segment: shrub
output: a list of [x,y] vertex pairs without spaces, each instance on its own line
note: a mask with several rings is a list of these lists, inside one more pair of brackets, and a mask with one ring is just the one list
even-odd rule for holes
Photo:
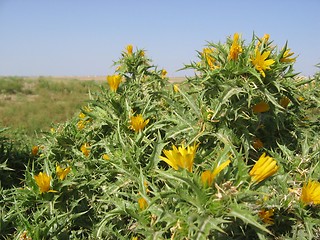
[[115,75],[107,77],[109,86],[103,86],[81,110],[78,116],[59,126],[44,139],[43,147],[35,162],[41,164],[28,166],[22,188],[16,188],[11,195],[3,200],[9,206],[6,215],[12,217],[16,231],[13,235],[17,238],[22,235],[38,239],[223,239],[268,239],[295,238],[310,239],[319,237],[319,203],[320,185],[317,181],[319,170],[319,151],[317,118],[310,119],[308,114],[319,106],[319,90],[303,87],[312,84],[319,84],[318,74],[313,79],[299,80],[293,70],[294,59],[286,44],[282,50],[273,47],[267,35],[260,39],[255,36],[247,46],[239,35],[235,35],[224,43],[215,44],[211,43],[199,55],[200,60],[185,67],[195,69],[196,74],[180,85],[174,85],[168,82],[165,70],[158,70],[145,55],[144,51],[128,46],[117,62]]

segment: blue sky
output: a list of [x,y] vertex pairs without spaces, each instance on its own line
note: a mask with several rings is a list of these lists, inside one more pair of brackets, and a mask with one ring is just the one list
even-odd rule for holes
[[176,72],[191,61],[196,60],[197,50],[201,51],[207,42],[224,42],[227,36],[231,36],[236,32],[240,33],[247,43],[251,40],[253,32],[259,36],[269,33],[272,41],[281,48],[288,39],[288,44],[292,51],[299,56],[295,65],[295,70],[306,76],[312,75],[318,70],[314,65],[320,63],[320,0],[314,0],[271,0],[267,1],[247,0],[227,0],[223,1],[213,0],[170,0],[120,0],[116,1],[86,0],[0,0],[0,75],[33,76],[55,76],[68,75],[72,76],[103,75],[112,74],[114,70],[113,61],[119,60],[121,52],[127,44],[132,44],[136,47],[145,49],[147,54],[160,69],[165,68],[170,76],[180,76],[189,75],[189,72]]

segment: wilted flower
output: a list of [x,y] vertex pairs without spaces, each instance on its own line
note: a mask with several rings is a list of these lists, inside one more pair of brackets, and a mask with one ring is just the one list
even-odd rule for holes
[[186,169],[190,172],[192,172],[193,163],[197,148],[199,144],[195,144],[192,146],[188,146],[186,149],[183,144],[180,147],[172,146],[172,150],[163,150],[163,154],[164,153],[166,157],[160,156],[160,159],[164,161],[169,165],[176,170],[180,168],[182,168]]
[[230,48],[230,51],[228,57],[229,60],[235,60],[239,57],[238,56],[242,51],[242,49],[240,45],[239,44],[239,34],[237,33],[235,33],[233,38],[233,42]]
[[316,204],[320,204],[320,183],[316,181],[312,181],[308,180],[310,181],[302,187],[302,191],[301,196],[300,198],[303,203],[309,205]]
[[136,115],[138,116],[133,116],[130,118],[131,122],[131,127],[130,125],[131,129],[132,129],[136,132],[138,132],[144,129],[145,126],[149,123],[149,119],[144,120],[144,119],[141,114]]
[[28,236],[28,232],[27,231],[23,231],[19,238],[19,240],[32,240],[32,238]]
[[253,167],[249,173],[253,182],[257,182],[258,183],[277,172],[279,168],[279,166],[277,166],[277,161],[272,158],[268,156],[266,156],[266,153],[263,153]]
[[141,197],[138,199],[138,203],[140,210],[145,210],[148,206],[148,204],[146,200],[144,199],[146,198]]
[[45,173],[41,172],[38,175],[34,176],[34,178],[40,190],[40,193],[49,192],[54,192],[56,191],[50,190],[50,185],[51,177]]
[[213,172],[212,172],[209,170],[204,171],[201,175],[201,179],[202,183],[206,186],[211,186],[215,177],[225,168],[229,165],[231,161],[229,160],[228,160],[223,163],[215,168]]
[[111,90],[115,92],[116,92],[118,88],[120,83],[121,83],[122,79],[123,78],[119,75],[114,75],[110,76],[111,75],[107,76],[107,81]]
[[38,154],[39,148],[38,146],[33,146],[31,152],[32,155],[35,156]]
[[133,51],[133,47],[130,43],[128,46],[127,44],[126,51],[127,49],[127,54],[130,55],[131,55]]
[[258,213],[258,214],[260,218],[264,223],[272,225],[273,223],[274,225],[274,222],[272,218],[274,215],[274,209],[267,210],[263,209]]
[[290,49],[287,49],[283,54],[282,59],[281,57],[280,62],[287,63],[295,62],[296,58],[297,57],[293,58],[289,58],[295,53],[291,52],[290,53]]
[[263,148],[263,146],[264,146],[262,141],[258,138],[254,138],[253,141],[252,146],[253,144],[254,149],[258,150],[259,149]]
[[288,97],[284,97],[280,99],[279,103],[283,108],[287,108],[288,104],[290,103],[290,99]]
[[256,50],[255,53],[255,57],[250,59],[250,60],[256,69],[256,71],[257,69],[264,78],[265,76],[265,72],[263,71],[269,70],[271,65],[275,62],[273,59],[270,59],[266,60],[269,56],[270,55],[270,51],[266,51],[261,54],[259,50]]
[[64,169],[62,168],[58,165],[56,167],[56,172],[57,176],[60,180],[64,180],[68,173],[70,172],[71,169],[72,168],[68,167]]
[[88,143],[84,143],[80,148],[81,151],[86,157],[89,156],[90,152],[90,145]]
[[261,113],[266,112],[270,110],[270,108],[269,104],[263,101],[262,101],[258,103],[253,106],[252,109],[255,114],[257,113]]

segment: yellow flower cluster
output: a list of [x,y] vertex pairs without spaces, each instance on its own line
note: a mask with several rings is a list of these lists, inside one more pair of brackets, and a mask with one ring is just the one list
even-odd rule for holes
[[[38,187],[39,187],[40,193],[51,192],[58,192],[50,189],[51,185],[51,180],[52,178],[47,173],[41,172],[39,174],[34,176],[34,179]],[[63,169],[61,166],[57,165],[56,168],[56,174],[57,176],[61,181],[65,179],[67,175],[71,170],[71,168],[69,167]]]

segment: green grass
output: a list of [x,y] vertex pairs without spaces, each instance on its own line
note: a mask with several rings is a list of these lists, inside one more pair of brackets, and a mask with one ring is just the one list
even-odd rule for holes
[[89,93],[98,89],[102,82],[94,81],[83,81],[75,79],[57,79],[45,77],[34,78],[10,77],[1,77],[0,80],[0,125],[4,127],[9,127],[11,132],[19,131],[29,136],[33,136],[43,131],[48,131],[53,124],[61,123],[74,116],[85,102],[89,100]]

